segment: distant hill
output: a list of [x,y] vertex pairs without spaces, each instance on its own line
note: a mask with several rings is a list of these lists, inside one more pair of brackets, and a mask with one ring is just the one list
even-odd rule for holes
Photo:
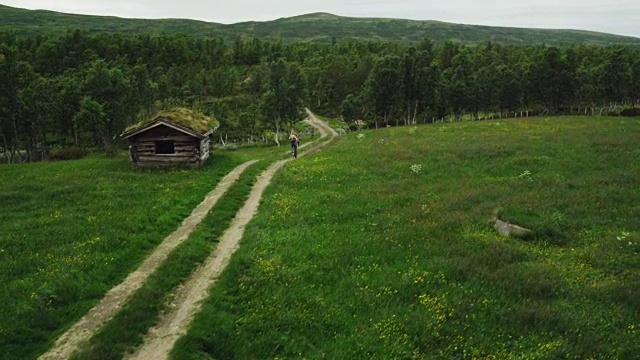
[[383,40],[390,41],[419,41],[427,37],[436,42],[452,41],[464,43],[484,43],[489,41],[505,44],[523,44],[571,45],[576,44],[609,45],[616,44],[640,47],[640,38],[579,30],[530,29],[457,24],[428,20],[423,21],[381,18],[363,18],[343,17],[325,13],[316,13],[262,22],[243,22],[229,25],[184,19],[133,19],[105,16],[76,15],[43,10],[27,10],[0,5],[0,30],[11,30],[20,34],[61,33],[68,29],[79,28],[92,32],[159,33],[185,33],[199,37],[221,37],[229,39],[239,37],[253,37],[265,39],[282,39],[292,41],[330,41],[334,38],[339,39]]

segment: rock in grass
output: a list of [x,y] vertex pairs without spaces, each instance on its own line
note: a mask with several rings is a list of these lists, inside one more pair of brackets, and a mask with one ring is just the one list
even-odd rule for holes
[[506,236],[514,235],[515,236],[524,236],[530,234],[531,230],[512,224],[508,223],[496,218],[494,227],[501,235]]

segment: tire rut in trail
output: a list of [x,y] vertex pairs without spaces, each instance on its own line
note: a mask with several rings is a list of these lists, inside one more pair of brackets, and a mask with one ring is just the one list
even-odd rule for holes
[[[286,159],[275,162],[259,175],[245,203],[237,213],[228,229],[224,233],[212,255],[207,259],[177,291],[170,311],[162,315],[157,325],[150,329],[144,340],[144,344],[130,356],[125,358],[129,360],[166,359],[177,340],[186,333],[189,325],[201,307],[203,301],[207,296],[229,262],[233,254],[238,248],[246,226],[257,211],[263,192],[269,184],[274,174],[288,162],[294,159]],[[318,119],[310,112],[310,123],[322,134],[319,140],[331,134],[330,139],[300,154],[302,156],[312,153],[331,142],[338,134],[325,123]]]
[[124,281],[107,292],[103,299],[62,335],[57,339],[53,347],[38,358],[41,360],[68,359],[82,345],[87,341],[109,320],[116,314],[133,293],[139,289],[147,279],[164,261],[173,250],[186,239],[193,230],[204,218],[209,211],[246,169],[258,160],[252,160],[239,165],[223,178],[216,186],[182,223],[179,228],[169,235],[163,241],[142,263],[138,268],[127,276]]

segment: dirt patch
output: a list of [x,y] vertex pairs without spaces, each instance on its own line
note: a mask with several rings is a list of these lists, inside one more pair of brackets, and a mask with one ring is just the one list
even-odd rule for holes
[[61,336],[57,340],[53,347],[39,358],[43,360],[56,359],[68,359],[77,348],[88,340],[109,320],[114,316],[135,291],[139,289],[146,280],[160,265],[175,248],[186,239],[193,230],[203,219],[209,211],[239,177],[245,169],[257,161],[253,160],[238,166],[223,178],[218,184],[192,212],[182,223],[178,229],[168,236],[144,262],[121,283],[109,291],[102,300]]

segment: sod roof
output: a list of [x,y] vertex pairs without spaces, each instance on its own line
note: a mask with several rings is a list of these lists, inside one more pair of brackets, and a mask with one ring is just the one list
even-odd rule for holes
[[133,132],[137,129],[143,128],[152,123],[162,119],[165,119],[189,129],[200,134],[205,134],[215,129],[219,126],[219,122],[215,118],[207,116],[201,113],[184,108],[175,108],[173,109],[158,112],[155,116],[149,119],[130,126],[125,130],[125,134]]

